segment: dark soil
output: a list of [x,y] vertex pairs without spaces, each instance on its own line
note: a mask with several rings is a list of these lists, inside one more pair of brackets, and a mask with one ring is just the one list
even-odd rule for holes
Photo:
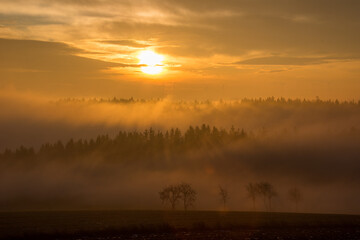
[[266,213],[232,212],[225,213],[213,212],[186,212],[140,211],[108,211],[104,212],[94,211],[84,211],[80,212],[48,212],[0,213],[0,240],[46,240],[50,239],[67,240],[99,240],[122,239],[161,240],[183,240],[187,239],[210,240],[258,240],[263,239],[276,240],[287,239],[291,240],[310,239],[339,240],[344,239],[355,240],[360,239],[360,216],[352,215],[301,214],[285,213]]

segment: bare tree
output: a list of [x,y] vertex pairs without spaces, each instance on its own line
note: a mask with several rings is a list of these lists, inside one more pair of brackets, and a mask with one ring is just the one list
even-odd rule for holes
[[172,210],[175,210],[175,208],[177,204],[180,200],[182,196],[181,195],[180,187],[177,185],[171,185],[167,187],[165,187],[160,193],[159,191],[160,198],[163,204],[170,204]]
[[220,185],[219,188],[219,193],[221,200],[221,202],[223,203],[223,207],[224,211],[226,209],[226,205],[228,198],[228,191],[222,187]]
[[270,187],[267,194],[269,210],[270,212],[272,208],[272,198],[277,196],[278,195],[273,186],[270,183]]
[[270,211],[271,211],[272,205],[271,207],[271,202],[273,197],[277,196],[277,193],[274,188],[270,183],[266,182],[260,182],[256,184],[259,191],[259,194],[262,195],[265,208],[266,209]]
[[196,199],[196,191],[192,188],[190,184],[184,183],[182,183],[179,185],[178,186],[180,194],[180,198],[183,202],[184,209],[185,211],[188,210],[189,207],[193,205]]
[[299,203],[302,199],[302,195],[300,190],[297,187],[291,188],[288,193],[289,195],[290,202],[291,201],[295,203],[296,211],[298,211],[298,205]]
[[251,199],[253,203],[253,209],[255,212],[256,208],[256,199],[259,194],[259,191],[258,184],[249,183],[246,187],[247,193],[248,193],[248,197],[251,198]]

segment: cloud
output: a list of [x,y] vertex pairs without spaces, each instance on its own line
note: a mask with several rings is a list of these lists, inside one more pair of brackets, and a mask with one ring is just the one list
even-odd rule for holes
[[[155,81],[147,81],[148,77],[138,71],[136,52],[139,48],[146,48],[148,44],[157,51],[166,56],[166,64],[173,62],[182,67],[167,68],[163,75],[155,76],[162,81],[191,82],[195,85],[189,91],[203,84],[209,85],[216,81],[232,86],[233,91],[230,97],[238,97],[239,91],[246,94],[266,96],[272,95],[283,96],[312,97],[320,94],[329,97],[356,96],[358,60],[360,56],[360,34],[357,30],[360,19],[358,13],[359,3],[352,1],[286,1],[280,0],[273,3],[264,0],[254,1],[216,1],[210,0],[205,4],[188,0],[178,1],[139,0],[127,1],[6,1],[1,1],[0,8],[6,22],[12,18],[29,16],[29,20],[19,20],[19,23],[0,29],[0,33],[3,37],[64,42],[84,51],[82,57],[118,63],[118,67],[111,67],[111,71],[87,75],[85,70],[77,73],[83,77],[65,76],[76,84],[77,79],[87,79],[89,85],[82,88],[96,94],[95,90],[90,91],[90,86],[102,89],[99,95],[129,92],[120,89],[130,85],[126,81],[141,81],[145,84],[151,85]],[[306,66],[302,70],[277,72],[279,65]],[[26,76],[6,74],[6,84],[15,84]],[[299,77],[303,78],[299,87],[291,86],[285,79],[294,79],[300,83]],[[108,81],[102,81],[100,85],[94,78],[105,80],[114,79],[122,84],[121,88]],[[318,82],[309,87],[311,81],[316,78],[328,83],[324,85]],[[269,91],[258,90],[255,85],[262,85]],[[44,76],[37,76],[36,79],[45,79],[44,71],[36,70]],[[205,93],[204,97],[213,98],[214,94]],[[274,72],[265,76],[258,72]],[[221,64],[237,62],[243,60],[241,64]],[[59,78],[49,74],[46,78]],[[329,69],[331,64],[337,62],[336,66]],[[132,95],[142,96],[133,90]],[[266,69],[258,64],[265,64]],[[343,90],[339,90],[341,84]]]
[[318,58],[312,57],[314,58],[307,57],[309,58],[295,57],[285,57],[274,56],[270,57],[266,57],[254,58],[236,62],[235,64],[244,65],[311,65],[318,64],[327,63],[333,59],[329,58]]
[[149,44],[141,43],[135,40],[131,40],[125,39],[123,40],[103,40],[99,41],[100,43],[111,44],[115,45],[126,46],[138,48],[144,48],[152,46]]
[[27,26],[46,25],[62,24],[65,22],[63,21],[54,19],[50,17],[44,16],[37,16],[22,14],[0,14],[0,20],[1,22],[3,27],[10,26],[16,28],[22,28]]
[[[279,1],[273,5],[264,0],[256,1],[209,1],[205,4],[185,0],[181,1],[160,1],[156,0],[148,1],[137,0],[131,1],[59,1],[55,0],[50,2],[38,1],[33,2],[23,1],[18,2],[6,1],[1,4],[5,13],[4,20],[9,21],[19,15],[23,19],[19,23],[26,22],[26,28],[21,36],[29,34],[34,35],[38,38],[46,38],[38,28],[30,28],[38,23],[45,24],[48,17],[48,23],[62,21],[64,27],[57,30],[62,37],[66,37],[70,42],[80,38],[89,39],[107,34],[108,41],[122,45],[128,40],[133,41],[125,43],[134,46],[135,42],[155,39],[154,46],[158,45],[166,52],[175,56],[181,56],[195,58],[212,56],[218,54],[233,56],[242,56],[250,51],[264,51],[268,53],[274,52],[293,57],[312,55],[333,55],[344,56],[349,55],[360,56],[360,49],[358,45],[360,35],[356,29],[360,19],[356,11],[359,7],[359,3],[355,1],[299,1],[295,0],[287,1]],[[72,36],[68,34],[75,31],[77,35]],[[36,18],[31,21],[30,16]],[[30,15],[27,21],[26,14]]]
[[81,50],[63,43],[25,40],[0,39],[0,50],[2,53],[0,57],[0,71],[2,75],[0,82],[1,86],[12,86],[17,88],[30,89],[33,91],[60,92],[79,91],[79,87],[85,89],[90,86],[102,83],[106,85],[102,80],[106,74],[104,71],[113,67],[124,67],[128,65],[113,63],[77,56],[77,55],[85,53]]
[[2,69],[11,68],[20,68],[41,69],[45,71],[65,72],[70,71],[91,71],[93,72],[98,71],[107,67],[116,66],[116,64],[76,56],[76,55],[84,52],[80,49],[75,48],[63,43],[39,41],[7,39],[0,39],[0,46],[2,54],[0,61],[0,66]]

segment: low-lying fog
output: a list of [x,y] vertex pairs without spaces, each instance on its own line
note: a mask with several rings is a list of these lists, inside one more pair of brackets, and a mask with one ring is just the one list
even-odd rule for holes
[[[297,211],[317,212],[360,213],[360,104],[313,101],[256,100],[203,102],[181,102],[168,99],[148,101],[118,100],[67,100],[51,101],[47,99],[1,94],[0,105],[0,147],[1,151],[0,210],[69,209],[169,209],[159,200],[159,191],[165,186],[182,182],[190,183],[197,192],[197,199],[192,209],[221,209],[219,184],[230,192],[227,208],[231,210],[253,210],[252,202],[246,191],[246,185],[251,182],[267,181],[273,185],[277,193],[273,200],[272,211],[295,211],[295,204],[289,198],[288,189],[296,187],[301,191],[302,197]],[[202,124],[229,132],[232,126],[245,132],[247,136],[218,145],[201,137],[199,147],[193,147],[183,144],[180,150],[173,147],[156,147],[146,142],[135,146],[127,137],[120,143],[115,141],[119,131],[140,133],[152,127],[157,135],[159,130],[164,134],[172,128],[180,128],[182,140],[190,125],[201,129]],[[97,147],[93,150],[79,151],[70,156],[68,151],[66,157],[40,154],[41,145],[47,143],[54,144],[60,139],[65,147],[71,138],[82,143],[103,134],[109,134],[110,147]],[[34,155],[21,157],[20,145],[35,149]],[[256,201],[256,210],[265,210],[260,196]],[[4,152],[6,148],[12,149],[13,158]],[[120,147],[126,143],[129,147]]]

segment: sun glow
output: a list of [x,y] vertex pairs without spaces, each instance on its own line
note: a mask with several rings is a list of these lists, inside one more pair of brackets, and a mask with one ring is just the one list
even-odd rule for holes
[[158,54],[152,51],[148,50],[144,51],[141,51],[138,56],[139,62],[139,64],[144,65],[141,67],[141,71],[144,73],[153,75],[154,74],[158,74],[162,72],[163,70],[163,66],[164,56]]

